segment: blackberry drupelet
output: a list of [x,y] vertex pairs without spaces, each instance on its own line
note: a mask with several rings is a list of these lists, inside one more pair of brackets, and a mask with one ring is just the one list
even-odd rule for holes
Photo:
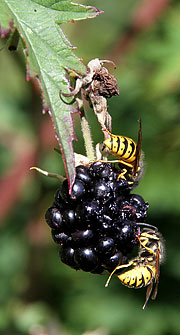
[[118,178],[118,171],[109,163],[104,163],[96,161],[89,168],[81,165],[76,168],[76,178],[72,190],[72,194],[69,196],[68,183],[67,179],[63,183],[61,189],[56,191],[54,203],[47,211],[45,217],[47,224],[51,227],[51,231],[53,239],[60,247],[60,258],[63,263],[75,269],[93,273],[101,273],[105,270],[110,272],[117,266],[128,262],[128,255],[138,243],[137,235],[142,227],[137,224],[145,222],[147,214],[148,204],[140,195],[130,193],[132,188],[126,180]]

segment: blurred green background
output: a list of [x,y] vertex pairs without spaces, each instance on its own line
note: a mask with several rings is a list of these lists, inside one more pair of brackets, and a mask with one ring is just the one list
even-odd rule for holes
[[[108,68],[117,78],[120,89],[120,95],[109,100],[109,112],[112,116],[112,128],[114,133],[137,139],[138,125],[137,121],[141,116],[143,131],[143,150],[145,154],[145,174],[135,192],[143,196],[149,203],[148,223],[158,226],[166,242],[166,262],[161,268],[160,283],[157,300],[149,302],[145,311],[141,310],[145,297],[145,290],[131,290],[125,287],[114,277],[108,289],[104,288],[106,277],[75,271],[60,262],[57,245],[52,241],[49,229],[44,220],[45,211],[51,205],[55,191],[58,187],[58,183],[28,170],[35,165],[52,172],[64,173],[64,167],[60,157],[53,149],[57,147],[48,115],[42,115],[41,97],[37,83],[33,80],[25,82],[26,71],[21,45],[15,53],[3,49],[0,54],[0,103],[1,111],[0,134],[1,139],[0,150],[1,158],[0,171],[2,176],[0,186],[1,207],[0,262],[0,334],[22,334],[105,335],[113,335],[125,333],[129,335],[169,335],[180,334],[180,222],[180,175],[179,170],[180,156],[180,1],[151,0],[141,1],[133,0],[109,1],[94,0],[81,2],[87,5],[93,5],[105,12],[95,19],[63,25],[64,30],[73,45],[77,46],[76,54],[86,63],[93,58],[110,59],[116,63],[118,69]],[[88,117],[95,144],[102,140],[100,128],[91,110],[88,110]],[[75,145],[76,152],[83,153],[83,144],[77,117],[74,122],[76,135],[79,140]],[[4,45],[2,40],[0,46]]]

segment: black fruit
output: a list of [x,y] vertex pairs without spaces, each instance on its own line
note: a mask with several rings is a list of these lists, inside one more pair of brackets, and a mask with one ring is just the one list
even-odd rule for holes
[[98,260],[98,258],[96,254],[94,249],[90,247],[88,248],[78,248],[75,252],[75,260],[78,265],[83,271],[90,272],[94,271],[98,266],[99,265]]
[[102,211],[102,206],[100,206],[100,204],[98,200],[88,200],[81,203],[81,204],[77,206],[76,212],[77,218],[83,222],[87,222],[92,223],[96,221],[100,215]]
[[92,230],[90,229],[86,229],[88,230],[77,231],[73,233],[72,234],[72,238],[74,242],[74,244],[76,247],[87,246],[88,246],[88,245],[93,243],[94,234]]
[[134,186],[128,183],[125,179],[119,178],[118,170],[113,167],[111,163],[105,163],[97,161],[89,167],[81,165],[76,168],[76,178],[70,195],[69,192],[68,181],[64,180],[61,189],[56,191],[54,202],[52,206],[47,211],[45,216],[47,224],[51,227],[52,237],[55,242],[60,246],[60,257],[62,262],[76,270],[79,269],[88,272],[100,274],[105,270],[111,272],[119,265],[128,263],[128,259],[132,256],[130,254],[139,243],[137,236],[143,228],[139,223],[146,223],[148,204],[140,195],[129,193]]
[[91,177],[88,171],[89,170],[88,167],[81,165],[77,167],[76,168],[76,179],[83,181],[85,184],[90,185],[91,183]]
[[104,258],[103,263],[104,268],[108,270],[109,272],[113,271],[116,267],[117,266],[121,264],[122,264],[123,255],[120,251],[116,251],[112,256],[106,258],[106,257]]
[[60,210],[54,207],[50,207],[47,211],[45,215],[45,218],[48,225],[52,228],[57,228],[62,230],[62,232],[64,228],[63,226],[62,215],[60,211],[58,211]]
[[61,198],[60,190],[58,189],[55,194],[54,199],[55,199],[54,202],[54,207],[56,207],[60,210],[64,210],[66,206],[66,204],[62,197]]
[[52,229],[52,231],[51,231],[53,239],[57,244],[62,245],[66,245],[66,246],[71,244],[72,241],[72,237],[69,236],[63,232],[60,232],[56,229]]
[[79,268],[76,262],[75,263],[74,254],[74,249],[70,247],[64,247],[64,246],[60,248],[60,258],[63,263],[77,270],[79,269]]
[[72,192],[70,195],[69,192],[68,181],[66,180],[63,182],[62,187],[62,194],[66,202],[75,202],[81,199],[85,194],[86,190],[85,183],[81,180],[76,179],[72,188]]
[[92,188],[91,191],[94,198],[99,199],[99,200],[104,202],[105,201],[112,196],[112,191],[110,185],[108,185],[108,183],[103,180],[100,181],[95,183]]
[[106,257],[108,255],[113,255],[116,249],[115,247],[115,243],[113,238],[107,237],[103,237],[105,238],[100,239],[97,243],[96,247],[98,254],[102,256],[102,255]]
[[72,209],[65,209],[64,213],[63,211],[62,219],[64,223],[67,227],[67,230],[72,231],[74,230],[75,222],[76,220],[75,215],[75,211]]

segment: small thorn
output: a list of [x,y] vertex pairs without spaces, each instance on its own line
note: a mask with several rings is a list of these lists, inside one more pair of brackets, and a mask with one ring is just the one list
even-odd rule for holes
[[29,82],[30,81],[30,77],[28,73],[26,76],[26,81]]
[[42,112],[43,116],[44,115],[48,112],[49,114],[49,107],[48,106],[44,106]]
[[26,74],[26,81],[29,82],[30,80],[30,66],[28,56],[27,57],[27,61]]

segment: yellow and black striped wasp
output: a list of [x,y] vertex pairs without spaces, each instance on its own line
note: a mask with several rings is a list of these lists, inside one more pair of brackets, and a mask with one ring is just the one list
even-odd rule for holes
[[[125,286],[131,288],[139,289],[137,288],[147,287],[146,296],[145,302],[143,306],[144,310],[150,297],[155,300],[157,294],[159,279],[159,268],[164,259],[164,245],[162,237],[160,233],[155,229],[148,229],[150,228],[144,230],[137,235],[139,242],[139,252],[137,257],[133,259],[127,264],[120,265],[116,267],[110,275],[106,283],[105,287],[107,287],[111,278],[115,273],[115,272],[123,269],[128,268],[126,271],[116,276]],[[154,291],[152,293],[153,287],[155,285]]]
[[107,161],[107,162],[114,163],[118,163],[121,167],[121,171],[118,178],[121,178],[126,179],[133,182],[134,180],[138,180],[141,178],[143,171],[143,157],[141,149],[142,141],[142,131],[141,120],[139,120],[139,124],[138,139],[137,144],[130,138],[123,136],[117,135],[113,135],[113,134],[108,131],[110,130],[104,129],[105,133],[106,132],[111,136],[103,142],[103,151],[106,146],[109,149],[110,153],[118,158],[118,160]]

